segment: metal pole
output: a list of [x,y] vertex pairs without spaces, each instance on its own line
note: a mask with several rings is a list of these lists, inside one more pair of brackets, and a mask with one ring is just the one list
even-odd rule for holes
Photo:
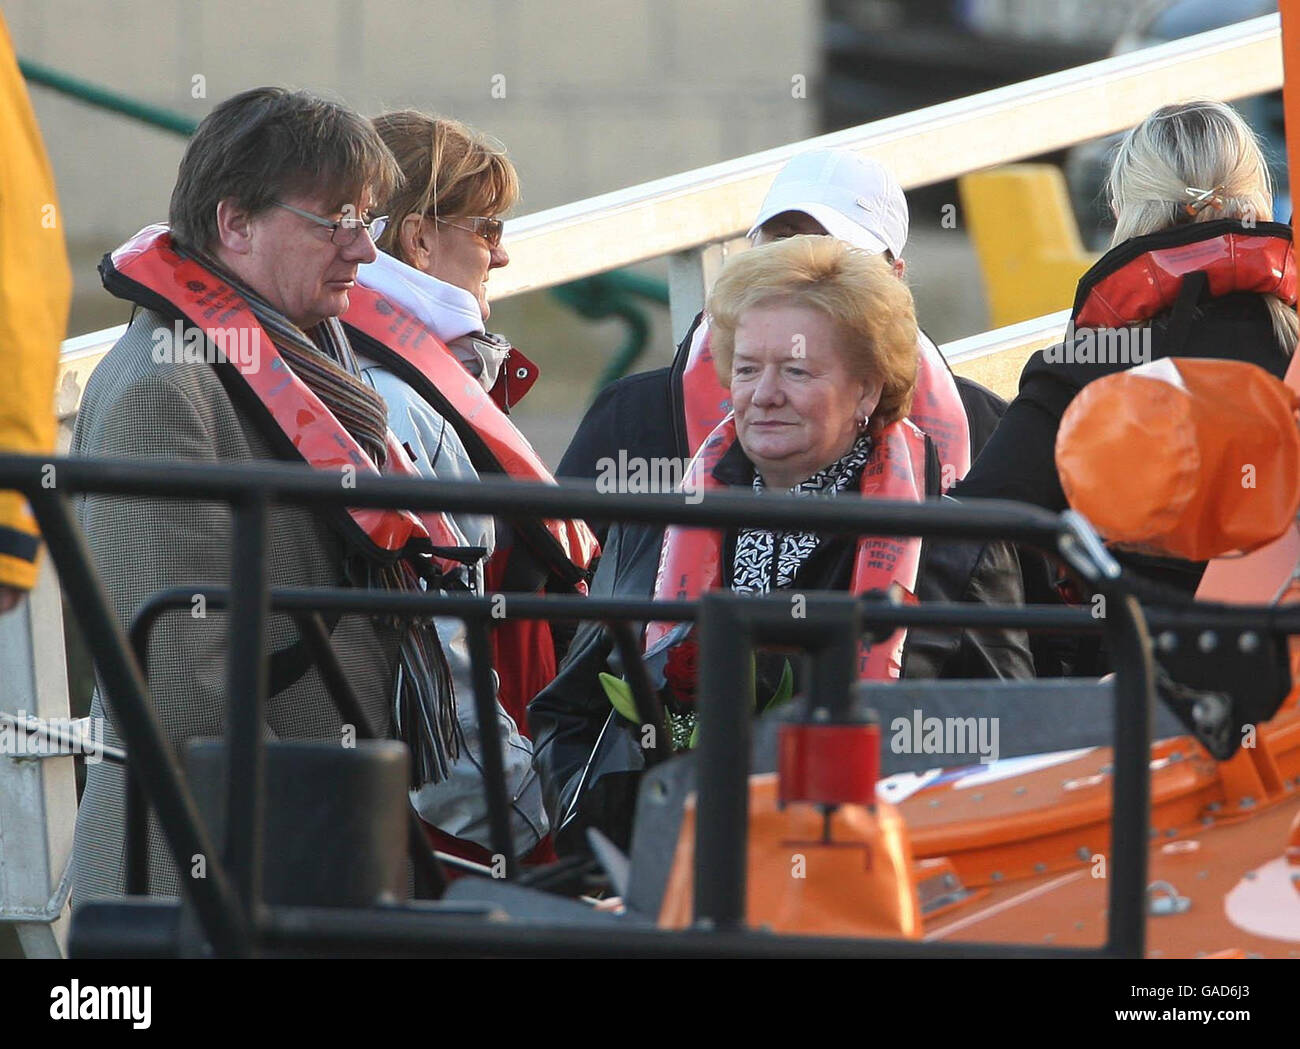
[[744,928],[747,896],[748,785],[754,693],[752,642],[749,626],[736,615],[733,606],[736,596],[728,592],[708,592],[701,597],[698,623],[701,667],[698,698],[700,731],[696,817],[694,915],[696,924],[723,931]]
[[1107,617],[1106,641],[1115,661],[1114,770],[1107,950],[1125,957],[1143,957],[1146,931],[1146,900],[1150,807],[1150,751],[1152,710],[1155,699],[1154,669],[1149,636],[1138,601],[1115,587],[1108,594],[1113,614]]
[[227,770],[228,779],[226,833],[224,858],[241,901],[247,925],[255,931],[261,897],[262,837],[264,826],[265,751],[263,735],[268,669],[262,652],[269,602],[265,560],[266,546],[267,504],[264,498],[253,496],[234,503],[227,678]]

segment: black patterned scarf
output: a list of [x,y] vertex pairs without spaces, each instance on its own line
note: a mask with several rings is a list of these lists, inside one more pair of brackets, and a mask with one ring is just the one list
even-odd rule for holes
[[[189,251],[174,242],[177,253],[197,262],[240,293],[288,366],[324,404],[379,469],[386,459],[387,404],[364,380],[340,320],[331,316],[306,332],[206,253]],[[393,703],[395,734],[412,749],[412,787],[443,781],[459,752],[455,691],[451,673],[432,620],[405,620],[400,647],[400,660],[394,676]],[[363,583],[370,587],[408,591],[423,590],[420,575],[407,558],[387,563],[363,555]]]
[[[733,559],[732,590],[744,593],[766,593],[791,586],[797,573],[819,544],[819,535],[803,531],[774,533],[770,529],[744,528],[738,532]],[[856,487],[872,449],[872,438],[863,432],[845,455],[787,491],[790,495],[832,497]],[[753,481],[754,491],[760,493],[768,490],[760,473],[756,469]]]

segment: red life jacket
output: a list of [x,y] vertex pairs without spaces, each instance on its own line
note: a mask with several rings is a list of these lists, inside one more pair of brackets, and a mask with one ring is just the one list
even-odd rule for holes
[[[362,336],[355,345],[416,390],[422,398],[449,421],[466,446],[477,470],[503,474],[519,480],[554,484],[554,478],[525,437],[443,343],[413,315],[374,290],[358,285],[350,293],[350,307],[342,318],[346,326]],[[600,546],[585,521],[540,520],[517,524],[516,528],[536,554],[543,559],[549,571],[576,592],[586,593],[586,573]],[[507,366],[514,367],[513,352]]]
[[1208,283],[1207,292],[1213,299],[1240,292],[1274,295],[1290,305],[1297,304],[1297,277],[1290,227],[1269,221],[1245,228],[1239,220],[1229,219],[1185,226],[1135,239],[1110,251],[1080,280],[1073,313],[1075,326],[1122,328],[1147,320],[1173,307],[1188,274],[1203,273]]
[[[350,306],[343,319],[356,348],[405,382],[450,423],[461,438],[477,470],[540,483],[556,483],[526,438],[487,392],[431,330],[401,306],[372,289],[357,285],[350,294]],[[580,520],[528,520],[511,522],[514,546],[501,545],[487,564],[486,585],[489,590],[507,589],[509,567],[520,549],[527,551],[561,587],[585,595],[589,570],[600,546],[586,523]],[[557,667],[550,624],[544,621],[507,619],[492,631],[494,664],[500,679],[499,700],[526,735],[528,702],[556,677]],[[503,369],[519,367],[513,350]],[[535,369],[521,378],[535,379]]]
[[[723,531],[670,525],[666,530],[654,590],[654,600],[695,600],[705,591],[723,585]],[[926,437],[913,423],[903,420],[887,426],[877,438],[862,474],[859,492],[863,498],[920,501],[926,497]],[[919,571],[921,540],[917,537],[861,537],[858,541],[849,590],[855,594],[887,589],[896,582],[914,595]],[[707,491],[727,487],[713,475],[713,469],[737,441],[734,420],[729,413],[706,439],[688,467],[681,487]],[[872,681],[899,678],[905,631],[900,629],[884,643],[872,646],[863,644],[859,656],[858,677]],[[648,650],[676,626],[654,621],[646,625],[645,646]]]
[[[940,352],[930,339],[918,330],[918,368],[915,395],[908,418],[934,441],[942,463],[941,479],[944,492],[967,474],[971,464],[969,423],[953,377]],[[695,329],[682,375],[682,393],[689,455],[695,455],[705,439],[732,409],[730,394],[720,381],[711,351],[708,324],[702,319]]]
[[[245,402],[282,457],[305,461],[317,469],[339,473],[347,466],[362,474],[380,474],[380,469],[333,414],[284,361],[274,343],[238,292],[197,262],[180,256],[172,247],[168,227],[158,224],[147,227],[105,258],[100,267],[105,287],[113,294],[178,319],[203,331],[206,339],[215,328],[258,350],[253,366],[224,356],[215,365],[226,377],[235,377],[235,388],[247,394]],[[459,533],[440,512],[385,509],[350,509],[336,513],[345,537],[369,555],[395,558],[407,553],[434,553],[434,561],[445,571],[461,560]],[[417,478],[420,474],[392,433],[388,432],[382,473]]]

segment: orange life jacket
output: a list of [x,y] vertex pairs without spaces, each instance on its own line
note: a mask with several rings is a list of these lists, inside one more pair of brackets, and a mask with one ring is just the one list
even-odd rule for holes
[[[654,590],[654,600],[695,600],[705,591],[723,585],[723,531],[670,525],[665,532]],[[877,438],[862,474],[859,491],[862,498],[920,501],[926,497],[926,437],[915,425],[904,419],[885,428]],[[862,537],[858,539],[850,587],[853,594],[886,589],[897,582],[914,595],[920,563],[921,540],[917,537]],[[714,476],[713,469],[738,440],[733,417],[728,413],[703,443],[688,467],[682,484],[683,489],[708,491],[727,487]],[[899,630],[883,644],[861,646],[858,668],[859,678],[871,680],[897,679],[900,675],[905,630]],[[673,629],[673,624],[654,622],[647,624],[645,640],[647,651]]]
[[[288,366],[252,311],[236,290],[193,259],[182,258],[172,247],[170,232],[164,224],[150,225],[110,254],[100,263],[104,284],[111,293],[184,322],[207,333],[217,329],[258,350],[252,362],[224,356],[214,365],[248,395],[247,404],[282,456],[307,462],[317,469],[341,473],[347,466],[364,475],[382,472],[330,410]],[[346,537],[371,556],[396,558],[407,553],[430,553],[444,571],[463,559],[458,532],[439,512],[364,508],[341,511],[336,516]],[[390,431],[387,435],[383,473],[418,478],[418,470]]]
[[[969,424],[955,381],[940,352],[928,338],[918,331],[918,369],[914,400],[908,418],[934,441],[943,467],[941,474],[943,492],[965,476],[971,465]],[[730,394],[718,377],[710,345],[710,333],[706,321],[702,319],[695,329],[682,374],[682,394],[689,456],[696,454],[706,438],[732,409]]]

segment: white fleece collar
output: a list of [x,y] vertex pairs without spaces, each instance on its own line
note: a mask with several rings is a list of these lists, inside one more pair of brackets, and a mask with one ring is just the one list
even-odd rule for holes
[[482,334],[485,330],[479,303],[470,292],[428,275],[380,250],[375,262],[359,266],[357,281],[363,286],[380,293],[408,311],[426,325],[442,342],[449,342],[469,334]]

